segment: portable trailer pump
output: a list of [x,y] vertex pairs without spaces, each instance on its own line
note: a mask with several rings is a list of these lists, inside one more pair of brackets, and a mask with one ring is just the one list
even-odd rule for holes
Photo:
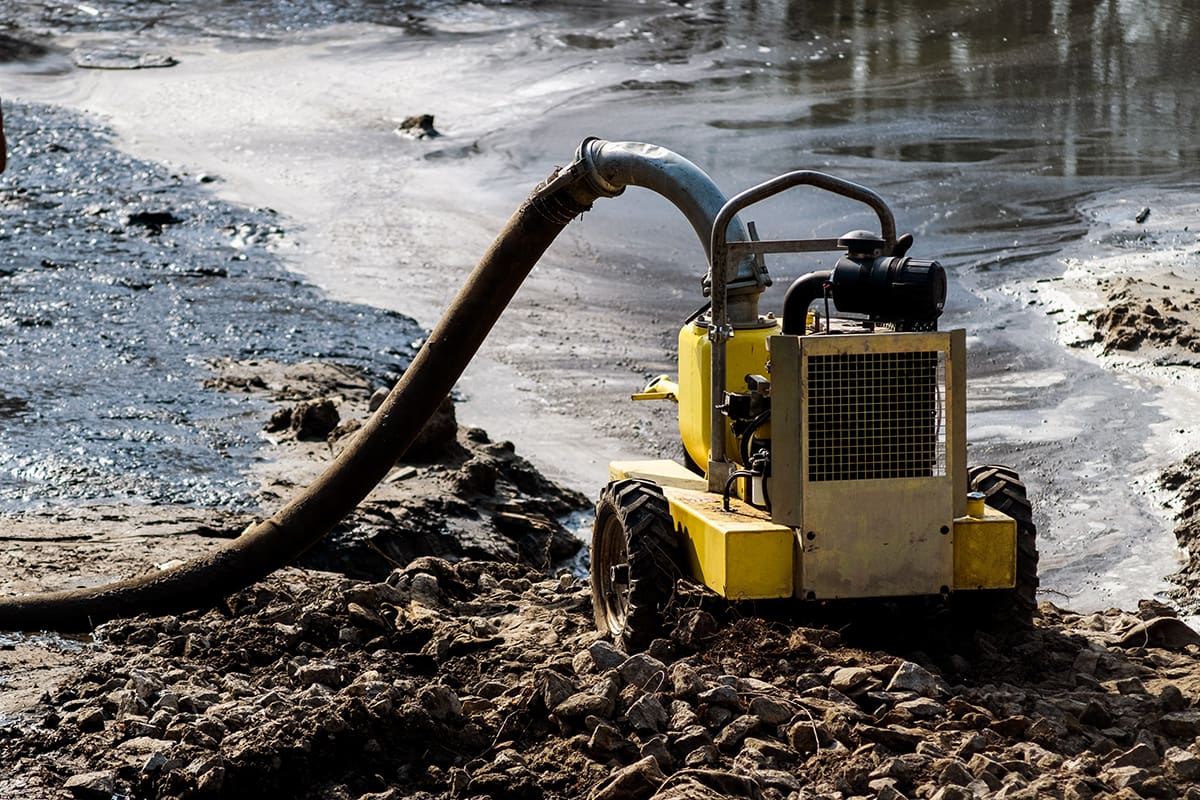
[[[938,595],[970,608],[979,625],[1027,626],[1036,607],[1037,567],[1036,532],[1024,486],[1011,468],[996,466],[966,467],[966,352],[964,330],[936,331],[946,295],[946,274],[939,262],[908,257],[912,236],[896,236],[894,217],[884,200],[864,187],[822,173],[797,170],[747,190],[722,205],[712,221],[706,284],[712,303],[685,322],[679,333],[678,380],[658,376],[634,400],[675,399],[685,464],[667,460],[614,462],[597,506],[591,549],[592,598],[597,627],[632,649],[644,648],[657,634],[679,578],[699,583],[728,600],[794,598],[811,601]],[[758,240],[753,223],[742,228],[736,216],[752,205],[799,186],[810,186],[863,203],[876,213],[882,233],[855,230],[837,239]],[[843,251],[832,269],[803,275],[786,290],[781,318],[757,314],[758,296],[769,283],[766,254]],[[744,240],[730,241],[730,231],[750,231]]]

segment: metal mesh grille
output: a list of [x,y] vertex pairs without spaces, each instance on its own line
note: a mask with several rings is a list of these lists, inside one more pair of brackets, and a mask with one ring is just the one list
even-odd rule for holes
[[855,480],[944,476],[946,472],[946,452],[945,351],[921,351],[811,356],[806,358],[808,386],[807,436],[808,440],[808,481]]

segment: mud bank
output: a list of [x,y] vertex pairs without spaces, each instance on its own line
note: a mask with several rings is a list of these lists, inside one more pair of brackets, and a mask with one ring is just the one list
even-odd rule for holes
[[[343,581],[384,579],[398,566],[425,558],[486,559],[500,572],[508,565],[521,574],[549,571],[574,559],[582,543],[561,521],[585,509],[585,499],[546,480],[516,453],[511,442],[493,442],[482,429],[457,426],[453,405],[448,400],[392,472],[356,510],[286,572],[297,586],[326,580],[336,571]],[[5,534],[0,541],[0,562],[5,576],[0,593],[15,594],[93,585],[165,568],[218,547],[223,539],[235,537],[255,518],[248,512],[227,508],[201,508],[161,503],[94,503],[44,510],[11,511],[4,515]],[[358,432],[380,388],[365,371],[343,364],[313,361],[288,364],[267,359],[212,361],[205,390],[256,398],[263,441],[255,498],[264,505],[278,504],[314,478]],[[101,665],[92,658],[106,651],[118,661],[125,660],[93,636],[78,640],[46,636],[3,636],[0,645],[0,795],[33,797],[98,796],[94,785],[81,786],[43,777],[12,759],[37,728],[26,725],[40,697]],[[132,797],[179,796],[173,780],[159,788],[139,787]],[[293,608],[299,611],[310,599],[296,596]],[[96,766],[108,763],[108,757],[96,751]],[[226,649],[228,643],[214,642],[214,651]],[[219,796],[242,796],[237,788]]]
[[1190,615],[1200,614],[1200,488],[1196,477],[1200,461],[1200,430],[1195,423],[1195,410],[1200,404],[1200,250],[1195,221],[1200,210],[1192,192],[1164,193],[1150,206],[1145,196],[1113,191],[1097,198],[1083,208],[1092,230],[1085,247],[1068,248],[1063,256],[1063,276],[1024,287],[1028,298],[1058,320],[1060,341],[1129,381],[1156,388],[1159,398],[1155,405],[1164,418],[1154,426],[1155,433],[1145,447],[1145,468],[1152,473],[1165,515],[1174,517],[1181,567],[1171,578],[1175,586],[1168,596]]

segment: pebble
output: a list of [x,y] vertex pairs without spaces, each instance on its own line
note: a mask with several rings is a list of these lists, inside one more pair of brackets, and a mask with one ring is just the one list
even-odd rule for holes
[[926,669],[911,661],[904,661],[900,666],[886,687],[887,691],[894,692],[908,691],[924,697],[939,697],[945,695],[944,682],[935,677]]
[[657,659],[645,653],[641,653],[632,656],[625,660],[619,667],[620,676],[625,683],[653,691],[660,689],[667,681],[667,669],[665,664]]
[[629,707],[626,713],[626,718],[632,727],[638,731],[644,731],[661,732],[666,730],[670,719],[666,710],[659,699],[653,694],[644,694]]
[[653,756],[647,756],[613,773],[607,780],[600,784],[590,796],[590,800],[644,800],[652,796],[667,779]]
[[116,790],[116,775],[114,771],[108,770],[100,770],[71,776],[64,782],[63,786],[72,796],[81,800],[112,800]]
[[546,708],[552,709],[559,705],[577,691],[576,685],[567,677],[552,669],[541,669],[534,672],[534,686]]

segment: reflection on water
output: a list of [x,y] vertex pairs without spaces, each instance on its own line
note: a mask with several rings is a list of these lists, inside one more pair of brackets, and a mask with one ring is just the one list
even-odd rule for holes
[[[612,85],[627,91],[676,94],[702,88],[739,95],[726,98],[739,114],[722,115],[718,104],[711,124],[724,128],[837,129],[838,137],[813,144],[815,152],[901,162],[968,163],[1005,159],[1060,176],[1162,176],[1178,170],[1193,172],[1200,146],[1181,134],[1200,123],[1200,93],[1194,92],[1189,54],[1200,52],[1198,13],[1186,0],[1004,0],[978,7],[927,0],[845,0],[817,3],[794,0],[710,0],[706,2],[568,1],[513,3],[509,0],[322,3],[297,0],[252,0],[236,4],[205,0],[189,3],[96,1],[87,5],[27,4],[13,11],[15,31],[108,34],[123,46],[175,36],[261,42],[337,24],[369,23],[396,29],[406,42],[492,37],[503,47],[527,57],[531,73],[540,69],[535,57],[557,62],[600,59],[659,71],[649,79],[629,74]],[[16,39],[0,41],[0,59],[19,45]],[[857,137],[845,128],[870,129],[870,137]],[[747,120],[745,102],[760,100]]]
[[1060,175],[1152,175],[1191,167],[1197,161],[1197,144],[1180,135],[1200,122],[1200,95],[1192,86],[1193,66],[1181,54],[1200,51],[1197,12],[1180,0],[1133,2],[1058,0],[1049,3],[1012,0],[973,10],[930,0],[806,3],[716,2],[703,5],[704,13],[726,32],[726,44],[715,63],[744,69],[736,84],[742,89],[776,93],[781,98],[817,98],[837,94],[836,103],[818,102],[804,118],[779,120],[777,125],[886,125],[889,120],[915,120],[926,124],[901,128],[873,143],[826,147],[827,152],[903,161],[972,162],[1021,153],[1024,160]]

